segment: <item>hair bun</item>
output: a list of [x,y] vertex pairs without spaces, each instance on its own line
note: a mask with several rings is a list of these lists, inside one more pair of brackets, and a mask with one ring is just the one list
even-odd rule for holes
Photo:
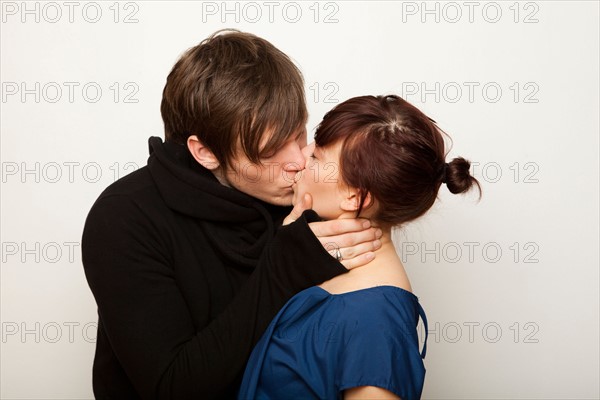
[[442,182],[446,184],[450,192],[454,194],[464,193],[471,189],[475,184],[477,187],[481,198],[481,188],[479,182],[470,173],[470,162],[462,157],[456,157],[451,162],[445,164],[444,172],[442,175]]

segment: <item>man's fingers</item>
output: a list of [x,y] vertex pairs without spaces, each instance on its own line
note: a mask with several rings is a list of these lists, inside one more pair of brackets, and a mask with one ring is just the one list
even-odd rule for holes
[[371,241],[358,244],[358,245],[346,248],[340,248],[340,252],[343,260],[351,260],[351,259],[367,253],[375,251],[381,247],[381,240],[374,240],[376,241]]
[[312,208],[312,197],[310,194],[306,193],[298,203],[294,207],[288,216],[283,221],[282,225],[286,225],[291,223],[300,218],[304,211]]
[[375,251],[381,247],[381,242],[379,239],[383,234],[381,229],[370,226],[370,221],[365,219],[339,219],[329,221],[310,223],[309,226],[323,246],[332,256],[337,259],[348,269],[359,267],[367,264],[375,258]]
[[371,225],[368,219],[359,218],[357,219],[340,219],[327,221],[315,222],[309,224],[310,228],[317,237],[335,236],[350,232],[356,232],[368,229]]
[[339,235],[326,237],[317,235],[318,239],[327,250],[327,247],[347,248],[356,246],[362,243],[371,243],[382,236],[382,232],[380,229],[371,227],[371,228],[356,232],[351,232]]
[[303,202],[305,207],[305,211],[307,209],[312,209],[313,205],[313,201],[312,196],[310,193],[305,193],[303,197]]
[[351,259],[346,260],[342,260],[341,263],[346,269],[350,270],[354,268],[360,267],[365,265],[372,261],[375,257],[375,252],[367,252]]

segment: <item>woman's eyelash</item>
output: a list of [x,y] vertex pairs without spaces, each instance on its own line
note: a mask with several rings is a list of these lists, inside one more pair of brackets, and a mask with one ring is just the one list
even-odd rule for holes
[[316,159],[315,155],[313,154],[315,153],[311,153],[310,158],[315,159]]

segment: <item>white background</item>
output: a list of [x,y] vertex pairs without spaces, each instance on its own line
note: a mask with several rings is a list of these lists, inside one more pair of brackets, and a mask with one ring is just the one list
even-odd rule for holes
[[442,186],[440,200],[427,216],[394,235],[416,292],[428,314],[430,331],[424,399],[599,399],[599,261],[598,257],[599,7],[597,1],[475,2],[278,2],[264,3],[167,1],[43,3],[3,1],[2,6],[1,51],[2,100],[1,104],[2,220],[1,316],[2,324],[0,394],[3,399],[92,399],[91,376],[97,314],[83,273],[79,244],[84,220],[94,200],[107,185],[146,162],[148,136],[163,136],[159,107],[165,78],[180,54],[219,28],[234,27],[266,38],[293,58],[305,75],[311,130],[335,103],[356,95],[397,93],[415,104],[437,121],[455,141],[450,156],[462,155],[474,161],[473,172],[482,183],[485,196],[479,204],[474,196],[453,196]]

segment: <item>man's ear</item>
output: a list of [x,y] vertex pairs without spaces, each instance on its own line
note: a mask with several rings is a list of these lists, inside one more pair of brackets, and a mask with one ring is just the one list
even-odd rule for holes
[[[359,189],[349,188],[345,196],[340,205],[340,208],[345,211],[357,211],[360,205],[361,192]],[[368,208],[372,205],[373,201],[371,194],[368,191],[364,200],[363,206],[363,210]]]
[[191,154],[196,161],[204,167],[209,170],[214,170],[218,168],[220,164],[219,162],[210,149],[201,142],[196,135],[188,136],[187,142],[187,146]]

